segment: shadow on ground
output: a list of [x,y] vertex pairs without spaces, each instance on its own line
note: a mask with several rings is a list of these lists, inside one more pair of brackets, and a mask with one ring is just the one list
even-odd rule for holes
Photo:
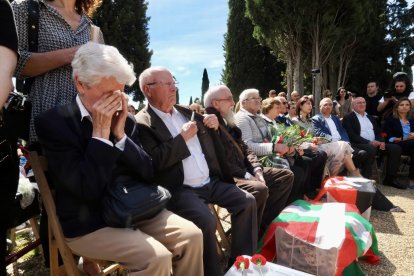
[[394,264],[386,257],[382,251],[379,251],[380,255],[381,261],[379,264],[375,265],[370,264],[360,260],[360,264],[362,268],[366,273],[366,275],[385,276],[394,275],[396,268]]
[[[395,214],[391,212],[387,212],[372,210],[370,221],[371,223],[374,227],[376,232],[379,233],[385,233],[389,234],[402,235],[402,234],[397,224],[393,214]],[[388,223],[383,223],[386,222]]]

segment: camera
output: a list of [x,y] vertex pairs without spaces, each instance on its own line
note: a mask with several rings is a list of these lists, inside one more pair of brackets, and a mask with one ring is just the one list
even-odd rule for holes
[[384,93],[384,99],[387,98],[392,98],[392,91],[388,89],[388,91],[387,89]]
[[316,74],[320,73],[320,69],[318,68],[314,69],[312,69],[311,72],[312,74]]

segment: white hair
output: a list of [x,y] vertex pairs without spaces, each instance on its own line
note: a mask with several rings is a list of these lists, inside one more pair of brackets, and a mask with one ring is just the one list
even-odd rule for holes
[[161,66],[155,66],[145,69],[139,76],[139,84],[141,91],[144,91],[144,86],[152,76],[154,72],[168,72],[172,75],[170,71],[166,68]]
[[322,108],[322,105],[326,102],[330,102],[328,101],[333,102],[329,97],[324,97],[326,98],[322,98],[319,104],[319,107]]
[[259,90],[252,88],[248,88],[250,89],[245,89],[239,96],[239,100],[241,105],[243,105],[243,101],[248,99],[249,95],[253,94],[254,93],[258,93],[259,95]]
[[218,98],[220,94],[223,90],[227,90],[230,91],[230,89],[225,85],[216,85],[218,86],[213,86],[209,88],[206,92],[204,96],[204,107],[211,107],[212,105],[212,101]]
[[113,77],[120,83],[128,85],[132,85],[136,79],[132,64],[129,64],[127,60],[123,57],[115,47],[92,42],[88,42],[80,47],[77,51],[71,64],[73,69],[73,77],[77,77],[78,80],[88,86],[92,86],[98,83],[105,78]]

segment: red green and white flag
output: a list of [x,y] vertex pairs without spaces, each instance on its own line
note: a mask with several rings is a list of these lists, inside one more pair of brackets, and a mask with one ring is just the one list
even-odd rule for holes
[[376,192],[376,190],[372,180],[360,177],[351,177],[335,176],[326,179],[322,184],[321,190],[316,198],[312,202],[319,201],[322,196],[326,193],[328,202],[338,202],[355,204],[360,212],[364,218],[369,219],[371,208],[372,202]]
[[379,263],[377,243],[375,232],[372,225],[360,215],[355,205],[343,203],[312,203],[301,200],[297,200],[290,205],[286,207],[278,217],[274,219],[259,243],[258,253],[262,254],[267,260],[274,260],[277,258],[276,253],[276,228],[282,228],[287,234],[318,248],[328,250],[334,248],[338,249],[338,253],[336,262],[335,275],[361,275],[362,271],[356,261],[360,257],[364,257],[367,262],[374,263]]

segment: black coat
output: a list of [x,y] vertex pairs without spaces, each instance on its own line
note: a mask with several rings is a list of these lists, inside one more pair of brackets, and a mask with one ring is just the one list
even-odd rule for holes
[[[140,132],[140,140],[145,150],[152,156],[155,172],[155,182],[159,185],[163,186],[171,192],[172,198],[169,204],[173,204],[178,199],[184,180],[184,172],[182,160],[190,156],[190,152],[183,137],[180,135],[173,137],[160,117],[148,106],[139,112],[135,117],[137,121]],[[209,168],[210,176],[217,177],[223,181],[233,183],[233,179],[227,168],[223,149],[217,133],[213,129],[207,128],[203,125],[203,116],[195,113],[195,119],[198,130],[197,135]],[[190,121],[192,110],[176,105],[175,108]]]
[[85,117],[81,122],[81,113],[75,101],[71,104],[48,110],[37,117],[35,121],[36,131],[48,161],[48,170],[56,189],[56,202],[57,212],[65,236],[70,238],[87,234],[103,227],[107,226],[101,215],[101,200],[107,189],[119,174],[130,174],[145,183],[152,183],[153,169],[151,158],[142,148],[139,141],[135,121],[132,116],[127,118],[125,129],[127,137],[124,151],[119,150],[116,146],[111,146],[97,139],[92,139],[92,123]]

